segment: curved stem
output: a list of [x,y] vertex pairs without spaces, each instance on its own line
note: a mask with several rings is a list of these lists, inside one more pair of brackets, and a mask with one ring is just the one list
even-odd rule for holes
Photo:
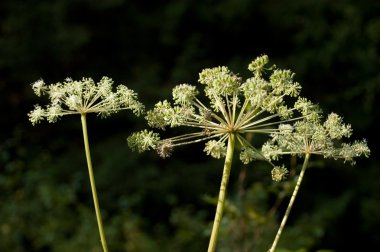
[[219,230],[220,225],[223,213],[224,203],[225,202],[226,190],[230,174],[233,155],[235,143],[235,134],[230,134],[229,136],[227,150],[224,167],[222,179],[219,193],[217,207],[214,221],[211,235],[209,243],[208,252],[214,252],[216,249],[217,241]]
[[308,152],[305,157],[303,165],[294,190],[283,218],[279,228],[274,241],[269,251],[270,252],[274,252],[281,236],[283,230],[286,224],[286,222],[288,218],[298,192],[306,170],[310,156]]
[[86,114],[84,113],[85,114],[81,114],[81,118],[83,134],[85,149],[86,156],[88,168],[91,187],[93,198],[96,216],[98,225],[101,242],[103,249],[104,252],[108,252],[107,244],[106,242],[103,225],[102,221],[101,216],[98,200],[96,189],[95,181],[93,171],[91,158],[87,131]]

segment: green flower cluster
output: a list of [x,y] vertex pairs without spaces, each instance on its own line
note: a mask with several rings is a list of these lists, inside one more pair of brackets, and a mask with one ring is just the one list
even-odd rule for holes
[[334,113],[330,113],[323,123],[320,116],[309,117],[305,117],[305,119],[295,122],[293,126],[288,124],[283,124],[279,125],[278,131],[271,134],[272,139],[265,143],[262,148],[262,153],[267,159],[274,160],[278,160],[279,156],[285,154],[298,155],[303,156],[307,154],[321,155],[327,158],[342,159],[351,163],[354,164],[355,162],[354,158],[361,156],[369,157],[370,153],[370,149],[368,148],[366,140],[359,141],[355,141],[352,143],[346,143],[342,142],[342,138],[349,138],[352,133],[351,125],[343,123],[343,119],[338,115]]
[[[134,150],[142,151],[152,149],[156,149],[161,156],[166,157],[162,153],[162,145],[171,150],[176,146],[198,142],[206,141],[204,150],[206,154],[216,158],[224,157],[226,153],[226,142],[231,134],[235,134],[241,150],[240,159],[246,164],[257,158],[263,158],[259,151],[246,140],[246,134],[270,134],[278,131],[277,125],[301,119],[308,114],[307,108],[296,107],[305,99],[298,98],[301,88],[300,84],[293,80],[295,74],[288,70],[275,69],[275,66],[266,67],[269,58],[265,55],[255,59],[248,67],[254,76],[244,81],[225,66],[205,69],[199,75],[199,83],[204,85],[204,94],[208,100],[207,104],[202,102],[197,87],[189,84],[182,84],[175,87],[172,94],[173,102],[166,100],[158,102],[153,109],[147,112],[146,119],[150,127],[164,130],[168,127],[188,126],[199,130],[195,132],[166,139],[159,140],[156,134],[146,130],[135,133],[127,139],[129,146]],[[294,99],[292,106],[288,106],[285,102]],[[299,111],[297,116],[293,116],[295,111]]]
[[144,107],[137,99],[137,94],[132,90],[123,85],[118,85],[115,92],[112,91],[113,80],[107,77],[103,77],[97,84],[91,78],[87,78],[77,81],[68,78],[63,82],[59,82],[55,84],[46,85],[43,80],[39,80],[31,85],[36,95],[40,96],[44,94],[48,94],[51,103],[44,108],[39,105],[35,105],[35,109],[28,114],[29,118],[33,125],[45,119],[49,122],[56,122],[59,117],[70,114],[76,114],[97,113],[104,117],[108,116],[120,110],[129,109],[133,111],[136,115],[140,115],[144,111]]

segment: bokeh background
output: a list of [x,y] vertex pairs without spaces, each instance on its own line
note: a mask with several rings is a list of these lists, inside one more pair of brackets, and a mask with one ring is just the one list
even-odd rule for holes
[[[293,70],[303,87],[302,94],[318,104],[327,112],[333,111],[341,115],[354,129],[353,139],[367,138],[372,152],[370,159],[359,159],[355,167],[332,160],[313,159],[277,251],[367,251],[380,246],[380,173],[378,157],[380,70],[380,2],[376,0],[302,0],[282,1],[236,0],[204,1],[53,0],[49,1],[23,0],[1,0],[0,5],[0,96],[1,120],[0,147],[0,252],[101,251],[87,173],[79,117],[65,117],[55,124],[43,123],[33,126],[28,121],[27,114],[36,103],[45,104],[46,100],[36,97],[29,85],[40,78],[51,84],[67,78],[91,77],[98,81],[103,75],[113,78],[116,84],[124,84],[138,92],[140,99],[149,109],[160,99],[168,99],[174,86],[181,83],[196,84],[199,72],[204,68],[225,65],[243,77],[250,76],[246,65],[259,55],[268,54],[272,63]],[[144,252],[157,251],[206,251],[221,173],[222,160],[213,160],[202,152],[203,145],[186,146],[175,151],[171,158],[162,160],[154,153],[136,154],[128,149],[126,139],[132,132],[146,127],[144,119],[135,117],[129,112],[122,112],[104,120],[94,115],[89,116],[89,134],[100,203],[110,251]],[[284,160],[292,170],[288,181],[276,184],[271,181],[269,166],[259,162],[245,166],[239,162],[234,163],[228,191],[228,200],[219,241],[219,252],[236,252],[266,251],[270,245],[289,197],[301,160]]]

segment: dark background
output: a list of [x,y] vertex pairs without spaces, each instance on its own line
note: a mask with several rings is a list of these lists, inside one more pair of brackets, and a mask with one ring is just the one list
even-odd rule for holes
[[[140,100],[150,109],[158,100],[169,99],[173,86],[182,83],[195,83],[202,68],[224,65],[244,77],[250,76],[247,67],[250,61],[262,54],[268,54],[272,63],[293,70],[303,87],[302,95],[318,103],[327,112],[333,111],[341,115],[354,129],[353,139],[367,138],[372,153],[369,159],[359,159],[355,167],[332,160],[313,158],[279,247],[285,251],[367,251],[380,246],[380,173],[377,154],[379,111],[377,103],[380,89],[380,2],[376,0],[346,1],[311,0],[273,1],[244,0],[198,1],[54,0],[50,1],[16,0],[1,0],[0,5],[0,93],[1,123],[0,146],[0,251],[101,251],[86,167],[79,117],[66,117],[54,124],[42,123],[32,127],[26,115],[36,103],[44,104],[48,101],[35,97],[30,84],[42,77],[46,83],[54,83],[69,77],[75,79],[91,77],[98,81],[103,75],[113,78],[116,84],[122,83],[138,92]],[[204,154],[202,145],[186,146],[175,151],[170,159],[160,160],[155,153],[136,154],[128,149],[126,139],[132,132],[146,127],[143,118],[137,118],[129,112],[122,112],[104,120],[94,115],[89,116],[89,132],[98,191],[110,251],[206,251],[214,211],[213,198],[218,192],[222,160],[213,160]],[[270,169],[265,164],[255,163],[245,166],[235,161],[229,186],[228,202],[219,240],[219,251],[266,251],[272,242],[279,220],[288,200],[289,189],[294,177],[283,183],[273,184],[270,179]]]

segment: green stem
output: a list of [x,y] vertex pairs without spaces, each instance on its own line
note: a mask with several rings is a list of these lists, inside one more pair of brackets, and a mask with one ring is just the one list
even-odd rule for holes
[[224,203],[225,202],[226,190],[230,174],[233,155],[235,143],[235,133],[234,135],[233,133],[229,135],[228,144],[223,173],[220,189],[218,199],[217,207],[214,221],[211,235],[209,243],[208,252],[214,252],[216,249],[217,241],[219,230],[220,225],[223,213]]
[[102,221],[101,216],[98,200],[96,189],[95,181],[93,171],[91,158],[87,131],[86,114],[84,113],[85,114],[81,114],[81,118],[83,134],[85,149],[86,156],[88,168],[91,187],[93,198],[96,215],[99,231],[100,236],[103,249],[104,252],[108,252],[107,244],[106,242],[103,225]]
[[279,228],[274,241],[269,251],[270,252],[274,252],[276,248],[280,238],[283,230],[286,224],[286,222],[288,218],[298,192],[306,170],[310,156],[309,152],[308,154],[306,154],[302,168],[292,195],[289,203]]

